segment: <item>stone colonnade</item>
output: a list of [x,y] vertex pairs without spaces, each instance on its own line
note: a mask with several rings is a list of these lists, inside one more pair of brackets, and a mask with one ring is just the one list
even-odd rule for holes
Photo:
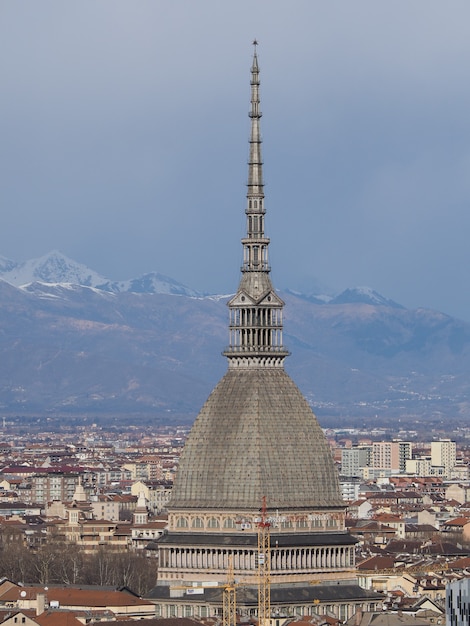
[[[256,548],[232,548],[228,549],[203,547],[199,548],[186,546],[180,547],[162,547],[160,549],[160,576],[166,571],[194,570],[202,573],[206,571],[209,573],[226,572],[230,562],[235,572],[257,570],[258,566],[257,556],[258,552]],[[306,571],[315,571],[348,569],[354,565],[354,548],[350,546],[324,546],[320,547],[291,547],[287,548],[277,547],[271,549],[271,575],[286,573],[302,573]]]

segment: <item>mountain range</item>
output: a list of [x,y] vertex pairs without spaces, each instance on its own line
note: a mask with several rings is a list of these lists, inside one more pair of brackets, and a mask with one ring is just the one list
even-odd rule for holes
[[0,256],[0,278],[15,286],[22,287],[34,282],[53,284],[65,283],[92,287],[114,293],[122,292],[145,293],[164,293],[176,295],[197,296],[203,295],[166,276],[156,273],[147,273],[136,279],[121,281],[111,281],[85,266],[69,258],[58,250],[53,250],[45,256],[29,260],[25,262],[17,262]]
[[[42,258],[20,263],[0,257],[0,416],[116,416],[149,417],[168,422],[190,423],[226,368],[226,362],[221,354],[228,340],[227,296],[201,294],[159,273],[149,273],[132,280],[113,282],[55,250]],[[439,312],[424,309],[410,310],[368,288],[353,288],[333,297],[320,294],[307,295],[286,290],[279,293],[285,301],[284,343],[292,353],[285,365],[321,420],[339,423],[364,419],[369,424],[394,419],[398,422],[468,420],[470,413],[470,325]]]

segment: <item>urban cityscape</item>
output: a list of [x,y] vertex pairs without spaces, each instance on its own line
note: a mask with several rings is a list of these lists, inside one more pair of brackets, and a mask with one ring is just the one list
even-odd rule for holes
[[[148,596],[154,586],[158,569],[157,540],[165,531],[168,521],[167,508],[178,463],[189,431],[188,427],[162,427],[160,431],[131,425],[120,433],[94,424],[82,428],[53,425],[53,429],[30,434],[5,420],[1,429],[0,518],[2,575],[5,579],[1,601],[5,615],[15,608],[37,611],[31,584],[37,590],[49,587],[53,604],[53,589],[70,585],[78,589],[92,583],[103,588],[129,586],[146,602],[128,598],[130,604],[114,610],[115,615],[155,616],[158,609]],[[358,584],[380,594],[380,610],[433,620],[445,619],[445,594],[448,583],[468,580],[470,565],[470,432],[457,443],[451,439],[402,441],[392,438],[391,433],[369,433],[328,429],[325,434],[338,470],[342,496],[348,507],[346,527],[355,541]],[[106,611],[99,606],[87,608],[89,618],[105,620]],[[335,611],[318,604],[318,616],[333,618]],[[105,574],[90,560],[97,555],[108,564]],[[84,612],[82,599],[77,596],[69,610]],[[22,589],[28,590],[27,601],[20,598]],[[128,573],[130,563],[134,576]],[[66,564],[68,554],[72,563]]]
[[[219,377],[193,416],[192,407],[199,399],[204,380],[178,367],[190,358],[194,369],[203,368],[199,333],[170,330],[171,305],[160,308],[155,300],[152,313],[166,328],[158,352],[143,328],[137,360],[145,360],[138,379],[132,355],[136,334],[113,303],[115,294],[133,294],[132,315],[146,319],[145,299],[149,282],[166,291],[165,296],[179,298],[200,329],[218,343],[221,333],[202,296],[158,275],[124,283],[103,283],[97,274],[61,282],[51,273],[48,279],[25,283],[26,267],[0,258],[7,369],[16,351],[33,364],[21,384],[10,379],[1,386],[0,412],[0,623],[51,626],[143,623],[152,626],[470,626],[470,426],[468,418],[466,355],[467,326],[442,314],[418,312],[410,323],[426,318],[426,332],[398,329],[401,344],[390,345],[379,332],[387,310],[402,311],[402,306],[370,289],[345,290],[335,301],[341,306],[358,305],[368,322],[353,336],[369,359],[367,371],[354,366],[354,349],[340,367],[319,341],[315,348],[286,331],[285,309],[296,306],[296,298],[277,289],[271,279],[269,195],[265,197],[259,44],[254,38],[246,78],[249,85],[247,181],[238,288],[224,297],[227,343],[219,346],[227,370],[214,366],[209,377]],[[65,368],[70,349],[52,349],[38,329],[47,316],[38,301],[47,301],[49,327],[73,346],[73,375]],[[304,349],[317,364],[315,371],[302,366],[286,371],[285,362]],[[64,391],[60,403],[38,373],[49,365]],[[94,297],[103,298],[113,320],[87,317]],[[117,327],[126,335],[126,355],[117,346],[112,360],[113,334]],[[37,325],[28,339],[8,330],[28,324],[35,315]],[[70,328],[96,332],[85,346]],[[332,389],[349,387],[339,403],[331,402]],[[380,359],[398,354],[392,374]],[[57,252],[53,261],[64,273],[68,261]],[[92,361],[97,360],[106,384],[98,383]],[[146,392],[154,383],[152,368],[160,386],[155,397]],[[418,352],[428,378],[414,370]],[[80,378],[87,391],[82,395],[69,379]],[[314,393],[315,383],[328,389],[322,399]],[[341,309],[342,323],[353,325],[347,309]],[[439,335],[439,352],[430,347],[433,335]],[[286,219],[285,229],[298,228],[297,220]],[[436,375],[435,361],[447,360]],[[173,344],[185,346],[183,351],[170,352]],[[353,343],[347,330],[342,346]],[[223,238],[238,238],[230,229]],[[190,309],[191,298],[202,308]]]

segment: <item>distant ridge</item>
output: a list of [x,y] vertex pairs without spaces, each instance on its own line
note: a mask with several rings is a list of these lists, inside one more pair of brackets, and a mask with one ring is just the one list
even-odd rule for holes
[[99,288],[107,291],[118,292],[147,293],[156,293],[176,295],[183,295],[193,297],[200,297],[203,295],[178,282],[171,278],[156,272],[147,273],[138,278],[132,279],[125,281],[106,282],[97,286]]
[[84,265],[72,260],[56,249],[43,256],[28,260],[24,262],[16,262],[2,257],[0,261],[0,278],[13,285],[19,287],[29,283],[37,282],[52,283],[69,283],[95,287],[106,281],[106,279]]
[[[43,415],[148,416],[166,421],[191,421],[228,365],[221,354],[228,341],[227,296],[205,296],[159,273],[146,274],[140,278],[113,282],[56,251],[22,264],[0,257],[0,415]],[[404,418],[414,416],[422,420],[468,420],[470,416],[470,325],[442,313],[426,309],[408,310],[369,288],[351,288],[334,297],[280,291],[285,302],[285,346],[292,352],[285,365],[318,415],[343,420]]]
[[[112,281],[96,272],[85,265],[71,259],[58,250],[54,250],[43,256],[22,262],[18,262],[0,256],[0,278],[17,287],[21,287],[33,283],[58,284],[72,284],[93,287],[97,289],[114,293],[154,293],[178,295],[185,295],[191,297],[203,297],[207,295],[197,291],[165,275],[155,272],[146,273],[139,277],[126,280]],[[297,291],[286,289],[287,293],[315,304],[330,304],[363,303],[403,308],[400,304],[388,299],[369,287],[357,287],[347,289],[338,295],[334,296],[319,293],[307,295]]]
[[349,288],[330,300],[328,304],[336,304],[357,303],[388,306],[394,308],[400,308],[404,309],[405,307],[383,296],[376,291],[368,287],[358,287],[354,288]]
[[197,297],[202,295],[171,278],[155,272],[145,274],[141,277],[122,281],[111,281],[86,266],[71,259],[58,250],[54,250],[43,256],[20,263],[0,256],[0,278],[17,287],[22,287],[31,283],[60,284],[73,284],[96,288],[104,291],[117,292],[150,293],[162,293]]

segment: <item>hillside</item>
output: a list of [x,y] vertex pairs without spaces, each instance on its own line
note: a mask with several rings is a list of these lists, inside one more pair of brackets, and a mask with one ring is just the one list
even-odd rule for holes
[[[111,291],[67,283],[31,283],[19,288],[0,279],[0,410],[2,415],[111,415],[154,416],[160,420],[190,422],[227,367],[221,354],[228,340],[228,312],[223,298],[126,291]],[[359,419],[365,417],[469,418],[470,325],[432,310],[408,310],[385,299],[365,298],[363,291],[348,290],[348,294],[325,303],[289,293],[280,293],[286,302],[285,317],[285,343],[292,354],[286,361],[286,368],[309,400],[318,416]]]

